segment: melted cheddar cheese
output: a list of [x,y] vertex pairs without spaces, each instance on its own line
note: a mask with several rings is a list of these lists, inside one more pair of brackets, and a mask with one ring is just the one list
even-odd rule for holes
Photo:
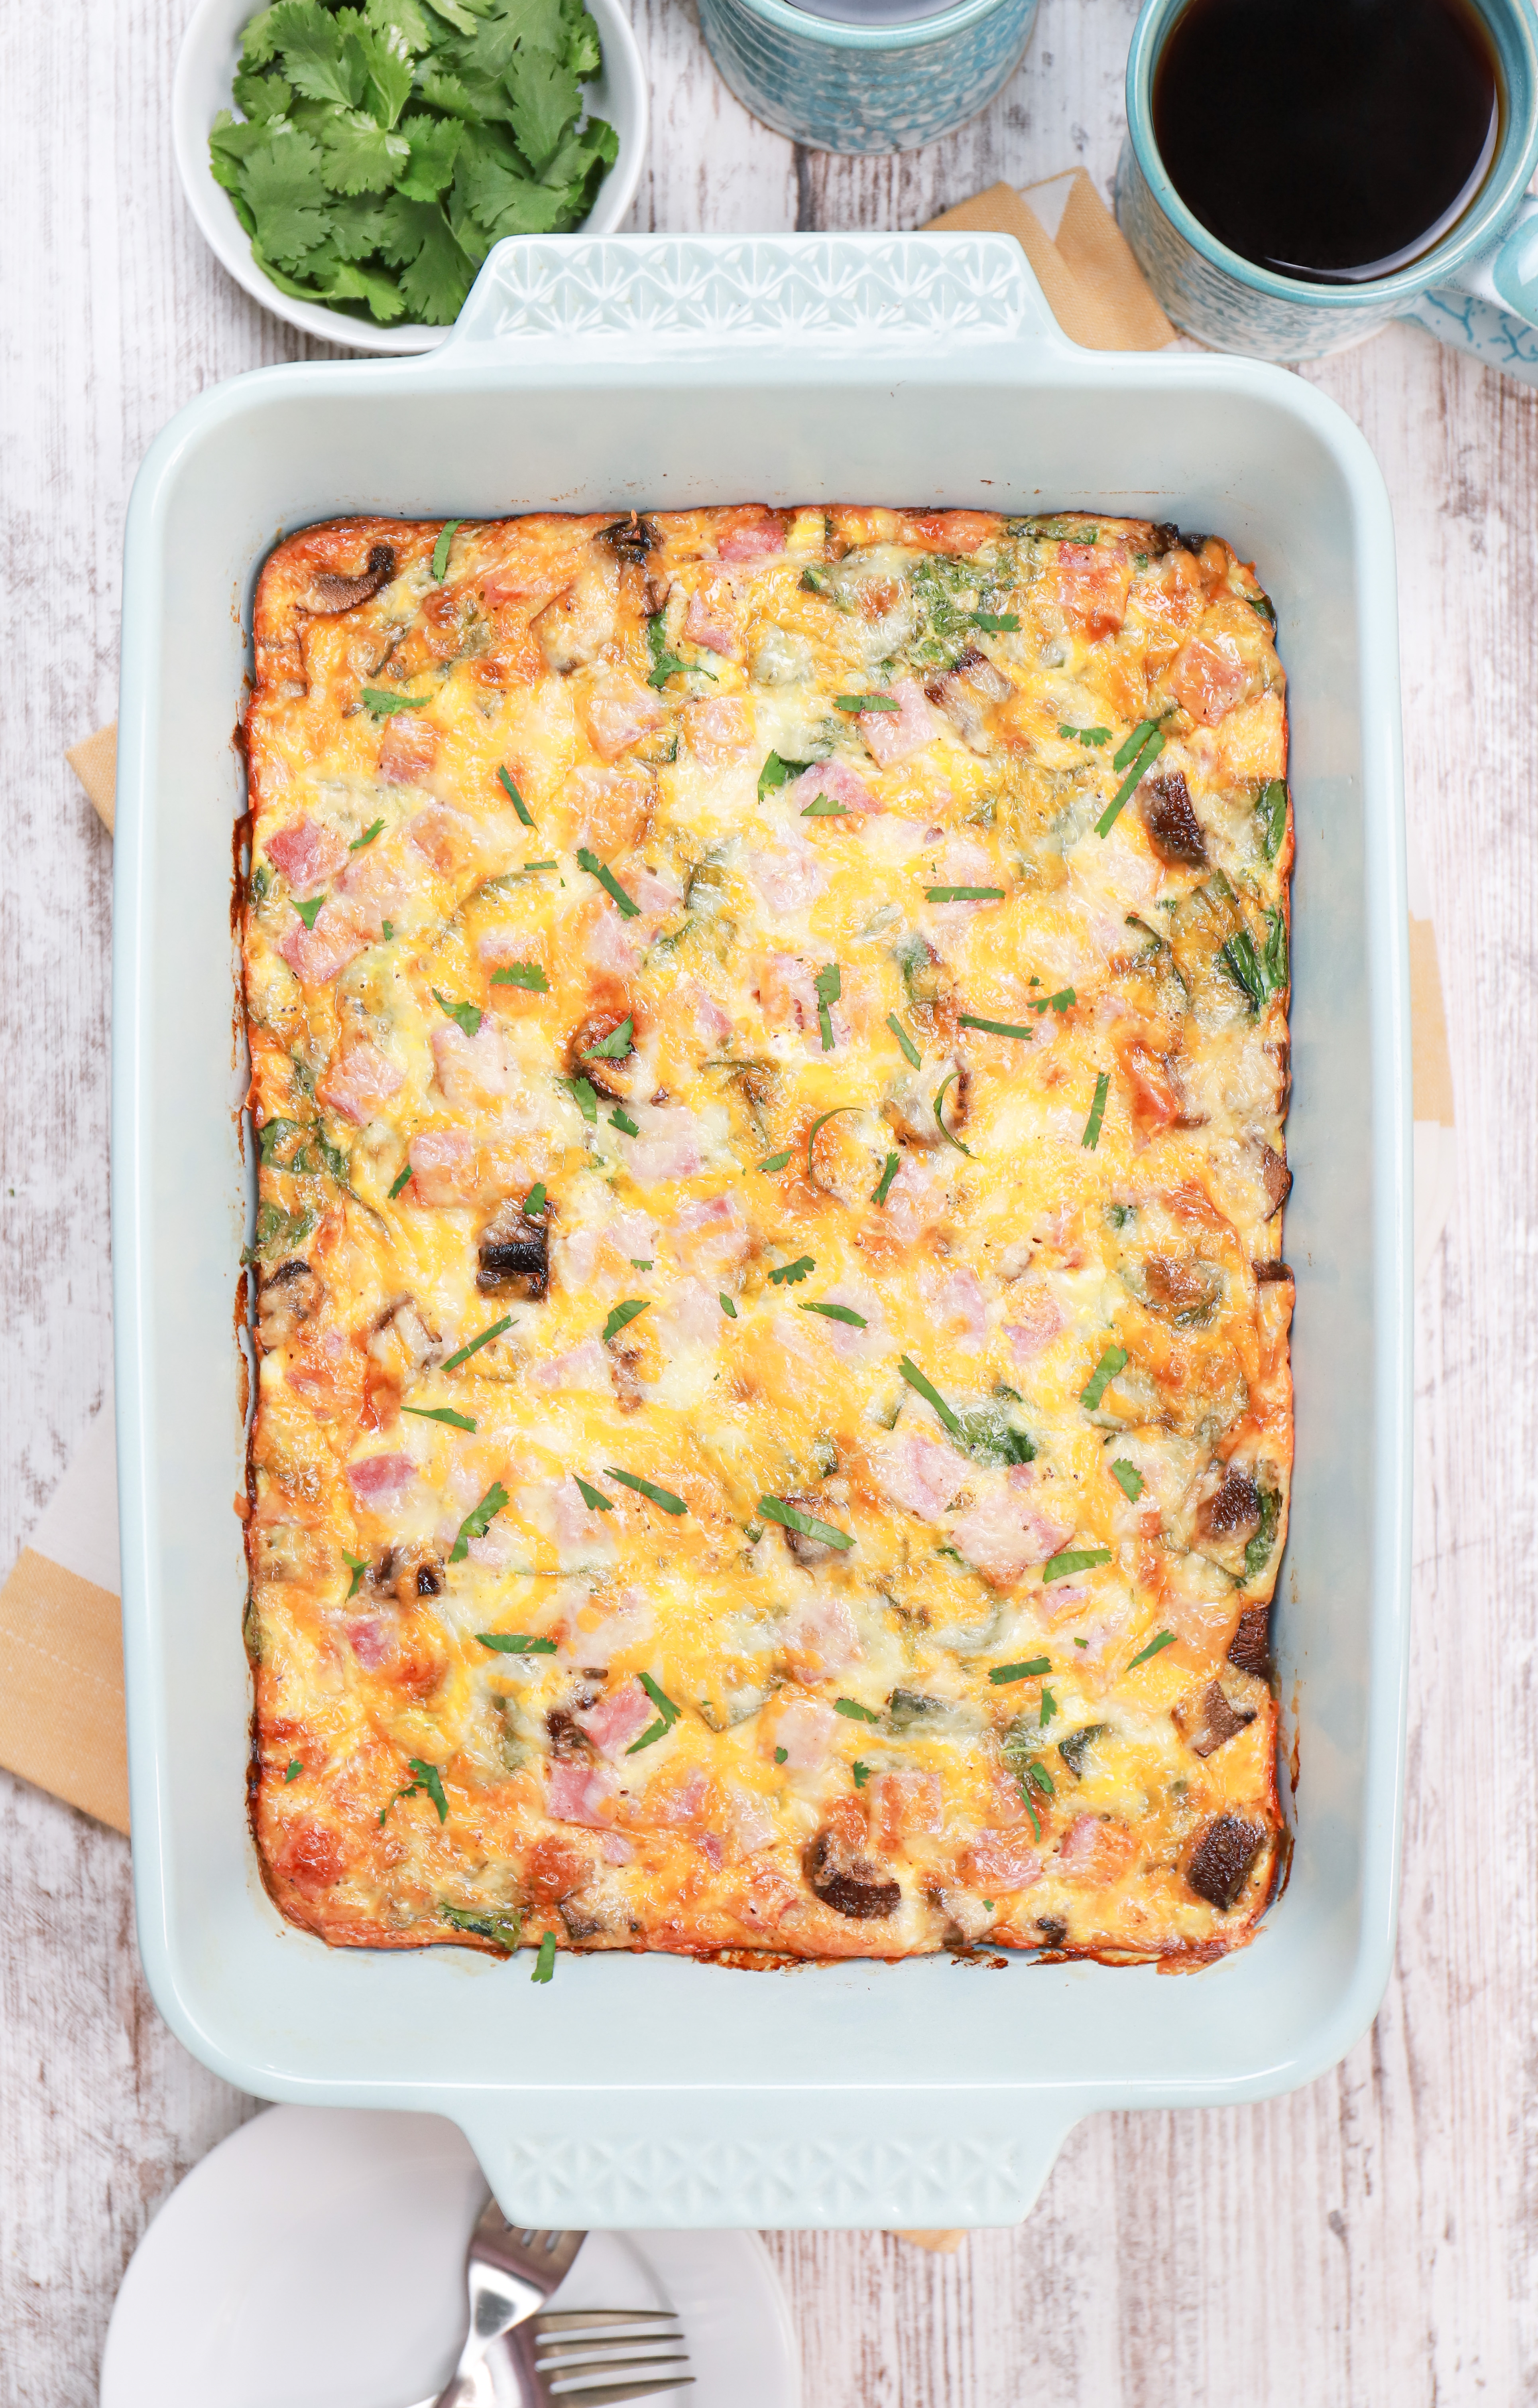
[[1265,595],[1226,544],[1137,522],[746,506],[626,519],[536,516],[493,524],[337,522],[281,544],[258,591],[243,962],[261,1188],[252,1262],[259,1377],[250,1446],[249,1642],[256,1681],[254,1823],[266,1880],[283,1913],[335,1943],[611,1946],[833,1958],[978,1944],[1197,1960],[1247,1937],[1270,1893],[1281,1838],[1265,1619],[1285,1533],[1291,1446],[1288,1276],[1281,1263],[1290,855],[1284,687]]

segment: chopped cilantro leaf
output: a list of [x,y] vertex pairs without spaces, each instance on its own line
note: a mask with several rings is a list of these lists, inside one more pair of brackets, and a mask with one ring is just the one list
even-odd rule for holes
[[613,1510],[613,1502],[579,1475],[572,1474],[584,1502],[591,1511],[609,1512]]
[[791,1158],[790,1151],[787,1150],[772,1155],[757,1166],[761,1172],[772,1174],[781,1171],[788,1166]]
[[671,1514],[680,1515],[688,1511],[686,1502],[672,1492],[627,1471],[610,1466],[605,1468],[607,1475],[636,1493],[641,1495]]
[[1288,791],[1285,780],[1278,779],[1268,781],[1262,790],[1259,807],[1265,822],[1265,848],[1268,860],[1275,861],[1279,853],[1286,832],[1288,810]]
[[804,1255],[786,1265],[776,1267],[769,1271],[768,1276],[771,1284],[798,1283],[816,1267],[814,1258],[809,1255]]
[[843,1551],[851,1550],[855,1543],[853,1537],[829,1525],[777,1498],[761,1496],[757,1509],[766,1518],[803,1536],[814,1539]]
[[792,780],[812,764],[787,759],[771,750],[767,755],[758,780],[758,796],[762,801],[768,792],[782,786]]
[[313,930],[317,917],[326,898],[323,895],[305,899],[293,898],[293,907],[307,931]]
[[1034,1033],[1027,1026],[1004,1023],[964,1012],[959,1015],[960,1025],[999,1037],[1030,1042]]
[[863,1788],[870,1777],[872,1769],[857,1758],[853,1763],[851,1769],[854,1784],[857,1789]]
[[956,1137],[946,1125],[943,1115],[943,1102],[947,1090],[960,1074],[960,1070],[952,1070],[937,1091],[933,1100],[933,1111],[937,1125],[947,1142],[959,1152],[971,1157],[971,1149]]
[[844,816],[851,815],[847,807],[831,798],[824,794],[820,794],[805,807],[800,815],[804,817]]
[[1123,1458],[1112,1462],[1109,1468],[1111,1476],[1117,1483],[1130,1501],[1136,1502],[1143,1493],[1145,1484],[1143,1475],[1130,1460]]
[[544,1214],[547,1205],[547,1191],[545,1182],[537,1181],[526,1197],[520,1209],[523,1218],[534,1220]]
[[1167,1629],[1159,1634],[1130,1661],[1127,1670],[1136,1669],[1162,1650],[1175,1642],[1175,1635]]
[[598,1114],[598,1100],[596,1091],[588,1079],[577,1078],[561,1082],[568,1090],[586,1122],[595,1126]]
[[553,1931],[547,1930],[540,1942],[535,1963],[531,1973],[531,1981],[545,1985],[552,1980],[555,1963],[557,1943]]
[[788,1750],[782,1746],[776,1746],[774,1753],[776,1765],[784,1765],[788,1760]]
[[846,1306],[819,1301],[804,1302],[799,1309],[815,1313],[855,1328],[864,1328],[868,1326],[867,1319],[857,1312]]
[[491,982],[509,985],[530,992],[544,994],[549,993],[548,978],[542,967],[536,963],[519,962],[506,965],[492,972]]
[[547,1637],[536,1637],[522,1633],[482,1633],[476,1634],[480,1644],[494,1652],[520,1656],[557,1653],[556,1641]]
[[949,1433],[959,1439],[964,1436],[961,1419],[947,1402],[927,1377],[905,1354],[900,1360],[898,1367],[900,1377],[931,1405]]
[[484,1015],[479,1008],[466,1002],[452,1003],[434,986],[431,992],[446,1016],[456,1023],[467,1038],[473,1039],[478,1032]]
[[922,1056],[894,1013],[889,1013],[887,1024],[905,1058],[914,1068],[921,1067]]
[[719,1302],[723,1312],[727,1317],[734,1320],[738,1317],[734,1301],[724,1292],[719,1292]]
[[834,1041],[830,1010],[831,1004],[841,997],[841,969],[837,962],[826,966],[815,975],[814,987],[818,999],[819,1023],[823,1050],[831,1050]]
[[1099,747],[1109,740],[1110,730],[1104,727],[1084,727],[1060,724],[1058,733],[1061,738],[1067,740],[1075,740],[1085,747]]
[[610,1125],[616,1128],[623,1135],[634,1138],[639,1135],[638,1125],[622,1107],[617,1107],[610,1116]]
[[1111,1560],[1112,1551],[1107,1548],[1091,1548],[1063,1551],[1050,1557],[1043,1568],[1043,1582],[1048,1584]]
[[624,1058],[634,1049],[634,1015],[627,1015],[624,1020],[601,1041],[584,1049],[582,1059],[619,1060]]
[[1015,632],[1018,630],[1019,621],[1018,612],[997,613],[979,610],[972,614],[972,624],[986,632]]
[[647,682],[655,689],[661,690],[674,674],[688,672],[691,665],[667,648],[665,637],[664,613],[659,612],[648,619],[647,626],[648,648],[652,664]]
[[1109,1074],[1102,1071],[1098,1076],[1089,1118],[1080,1142],[1083,1148],[1095,1150],[1098,1146],[1109,1085]]
[[995,1684],[1009,1684],[1023,1679],[1035,1677],[1050,1672],[1050,1658],[1045,1656],[1038,1656],[1025,1661],[991,1668],[989,1680]]
[[448,1408],[415,1408],[403,1405],[400,1410],[416,1417],[429,1418],[444,1425],[473,1433],[477,1429],[477,1420]]
[[513,804],[520,820],[524,825],[532,829],[535,824],[520,794],[506,767],[499,765],[497,775]]
[[1098,1408],[1107,1387],[1125,1367],[1129,1358],[1125,1349],[1114,1345],[1102,1353],[1094,1370],[1081,1394],[1080,1402],[1087,1411],[1093,1412]]
[[878,1207],[884,1204],[900,1168],[900,1156],[895,1151],[888,1154],[877,1188],[873,1193],[871,1200]]
[[479,1502],[463,1521],[448,1559],[450,1564],[466,1559],[469,1541],[485,1537],[491,1520],[509,1503],[508,1494],[499,1482],[493,1482]]
[[349,851],[357,851],[364,848],[373,842],[383,830],[385,824],[383,818],[377,818],[359,837],[350,842]]
[[302,1759],[295,1757],[290,1760],[285,1770],[284,1777],[285,1783],[291,1783],[302,1774],[304,1768]]
[[640,909],[609,869],[586,847],[578,847],[577,858],[582,869],[596,879],[609,894],[625,917],[640,916]]
[[442,582],[446,576],[452,535],[465,523],[462,520],[450,520],[443,523],[434,543],[431,563],[431,575],[435,581]]
[[406,696],[365,686],[361,690],[361,699],[372,716],[378,718],[405,711],[425,708],[433,699],[432,695]]
[[482,1348],[512,1326],[512,1315],[505,1315],[480,1333],[449,1358],[442,1367],[446,1372],[455,1369]]
[[609,1312],[602,1334],[604,1342],[607,1343],[620,1331],[648,1309],[648,1300],[632,1298],[616,1304]]

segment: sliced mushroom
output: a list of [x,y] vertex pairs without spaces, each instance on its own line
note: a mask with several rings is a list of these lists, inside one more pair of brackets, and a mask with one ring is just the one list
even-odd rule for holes
[[1205,1758],[1256,1719],[1254,1710],[1235,1710],[1217,1681],[1213,1681],[1193,1697],[1181,1701],[1173,1711],[1172,1718],[1185,1742],[1198,1756]]
[[590,555],[569,588],[537,613],[530,624],[550,669],[563,674],[593,662],[613,638],[617,630],[619,584],[619,566],[614,559]]
[[1228,1650],[1228,1660],[1238,1670],[1260,1679],[1266,1678],[1269,1671],[1269,1605],[1259,1605],[1247,1609],[1242,1614]]
[[1218,1266],[1198,1255],[1189,1258],[1151,1255],[1145,1257],[1142,1268],[1146,1300],[1149,1309],[1173,1320],[1176,1326],[1202,1326],[1210,1319],[1222,1295],[1223,1274]]
[[396,574],[396,559],[393,548],[386,542],[371,547],[364,571],[351,578],[323,571],[316,574],[299,606],[312,615],[335,615],[352,609],[373,598]]
[[661,534],[654,522],[633,511],[628,517],[617,521],[598,531],[595,540],[608,547],[622,565],[645,569],[652,551],[661,547]]
[[263,1352],[271,1353],[293,1338],[301,1322],[315,1312],[322,1296],[321,1283],[306,1260],[292,1257],[266,1273],[259,1268],[258,1335]]
[[1161,860],[1170,867],[1205,867],[1207,856],[1203,835],[1192,805],[1186,778],[1175,770],[1146,780],[1141,790],[1141,809],[1149,841]]
[[546,1297],[548,1286],[548,1226],[527,1221],[517,1205],[506,1209],[483,1231],[479,1241],[477,1284],[479,1291],[511,1293],[534,1301]]
[[901,1904],[902,1891],[897,1880],[884,1877],[878,1867],[862,1854],[847,1854],[833,1832],[824,1829],[813,1842],[806,1855],[805,1870],[809,1885],[820,1901],[850,1919],[877,1919],[890,1916]]
[[970,645],[949,670],[925,685],[928,701],[946,715],[970,749],[982,754],[990,748],[984,715],[989,705],[1004,700],[1014,691],[1011,682],[978,648]]
[[1265,1828],[1232,1815],[1221,1815],[1206,1826],[1199,1836],[1186,1865],[1185,1878],[1193,1892],[1222,1912],[1230,1912],[1240,1897],[1251,1870],[1265,1842]]
[[1271,1218],[1279,1211],[1289,1196],[1292,1182],[1292,1175],[1284,1159],[1267,1143],[1260,1148],[1260,1178],[1270,1209],[1266,1218]]
[[408,1294],[396,1299],[381,1313],[368,1340],[368,1352],[374,1360],[388,1369],[392,1366],[392,1339],[403,1350],[412,1376],[442,1360],[446,1352],[442,1340],[426,1324],[414,1297]]
[[1222,1543],[1246,1542],[1260,1530],[1263,1509],[1260,1495],[1249,1468],[1235,1462],[1223,1467],[1221,1475],[1197,1505],[1195,1529],[1199,1540]]
[[1290,1267],[1279,1259],[1267,1261],[1255,1261],[1252,1268],[1258,1284],[1292,1283],[1293,1275]]
[[[804,1567],[811,1568],[833,1559],[841,1551],[832,1544],[782,1525],[781,1534],[793,1559]],[[788,1496],[784,1501],[811,1518],[818,1518],[818,1506],[823,1501],[816,1497],[803,1494]]]

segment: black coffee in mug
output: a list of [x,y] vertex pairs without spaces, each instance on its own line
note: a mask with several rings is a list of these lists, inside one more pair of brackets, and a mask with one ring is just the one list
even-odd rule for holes
[[1360,282],[1408,266],[1441,240],[1474,201],[1497,153],[1505,99],[1494,45],[1474,0],[1190,0],[1166,38],[1152,84],[1153,125],[1160,154],[1180,197],[1210,234],[1246,260],[1286,276],[1317,282]]

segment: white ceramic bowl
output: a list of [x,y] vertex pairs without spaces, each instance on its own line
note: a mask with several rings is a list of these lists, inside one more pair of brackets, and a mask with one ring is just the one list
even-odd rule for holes
[[[229,195],[212,175],[206,140],[218,111],[234,108],[232,91],[243,29],[261,6],[261,0],[198,0],[183,37],[173,85],[172,123],[175,157],[183,190],[199,228],[225,269],[261,306],[306,333],[354,351],[399,356],[435,349],[450,329],[417,324],[387,327],[319,303],[301,301],[280,291],[258,266]],[[588,113],[611,122],[619,137],[619,153],[580,231],[591,235],[610,234],[624,223],[638,186],[648,134],[648,85],[638,46],[620,0],[587,0],[604,47],[602,71],[583,88]]]

